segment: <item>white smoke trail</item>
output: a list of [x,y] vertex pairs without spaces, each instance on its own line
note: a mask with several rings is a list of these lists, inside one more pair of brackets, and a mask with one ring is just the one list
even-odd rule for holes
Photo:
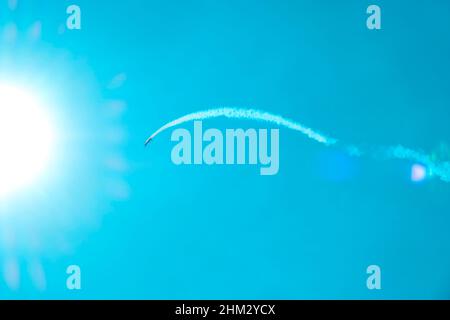
[[146,145],[162,132],[168,129],[181,124],[197,120],[202,120],[212,118],[222,117],[242,119],[255,120],[267,122],[288,128],[289,129],[297,131],[320,143],[328,145],[336,144],[337,140],[325,136],[301,124],[289,119],[287,119],[281,116],[262,111],[250,109],[222,108],[214,109],[192,113],[179,118],[166,124],[160,128],[149,137],[145,143]]
[[450,182],[450,162],[443,162],[435,161],[428,155],[422,152],[415,150],[410,149],[400,145],[398,146],[384,148],[383,153],[382,153],[385,157],[393,159],[399,159],[412,160],[421,163],[426,166],[430,174],[440,177],[444,182]]
[[227,108],[218,108],[192,113],[181,117],[166,124],[160,128],[149,137],[145,143],[146,146],[157,136],[161,133],[166,130],[184,123],[199,120],[222,117],[262,121],[275,124],[301,133],[305,135],[309,138],[327,146],[335,145],[341,148],[347,153],[352,156],[361,156],[365,154],[375,158],[381,155],[385,158],[390,159],[401,159],[413,161],[421,163],[427,167],[430,174],[437,176],[442,180],[446,182],[450,182],[450,162],[443,162],[435,161],[428,155],[422,152],[404,147],[400,145],[390,147],[376,148],[369,151],[363,151],[363,149],[354,145],[338,143],[337,139],[331,138],[324,135],[295,121],[263,111],[251,109]]

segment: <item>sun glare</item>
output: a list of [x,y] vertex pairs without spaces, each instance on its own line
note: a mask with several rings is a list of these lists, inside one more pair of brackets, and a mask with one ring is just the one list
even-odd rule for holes
[[0,83],[0,198],[32,183],[39,175],[45,167],[48,162],[50,155],[54,138],[52,128],[49,117],[46,113],[41,101],[30,92],[15,86]]

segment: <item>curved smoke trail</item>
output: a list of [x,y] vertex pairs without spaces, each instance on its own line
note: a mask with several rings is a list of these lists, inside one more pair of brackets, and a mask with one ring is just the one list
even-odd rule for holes
[[423,164],[427,167],[430,174],[440,177],[444,182],[450,182],[450,162],[442,162],[433,160],[430,155],[423,153],[423,152],[407,148],[403,146],[399,145],[399,146],[388,147],[383,149],[383,155],[388,158],[395,159],[399,159],[412,160]]
[[268,112],[252,109],[226,108],[218,108],[193,113],[183,116],[168,123],[161,127],[150,136],[145,143],[146,146],[157,136],[164,131],[184,123],[198,120],[202,120],[221,117],[261,121],[270,123],[290,129],[301,133],[305,135],[309,138],[327,146],[339,146],[347,153],[352,156],[359,156],[366,154],[372,157],[377,157],[381,156],[387,159],[401,159],[419,162],[427,166],[429,172],[433,175],[440,177],[442,181],[450,182],[450,162],[441,162],[433,160],[430,156],[423,152],[407,148],[401,145],[388,147],[378,148],[374,150],[364,152],[361,148],[353,145],[338,143],[337,139],[329,137],[299,123],[295,121]]
[[281,116],[262,111],[251,109],[221,108],[217,109],[214,109],[192,113],[179,118],[166,124],[151,135],[144,144],[146,145],[162,132],[173,127],[187,122],[212,118],[222,117],[242,119],[257,120],[272,123],[299,132],[320,143],[328,145],[336,144],[337,140],[325,136],[301,124],[289,119],[287,119]]

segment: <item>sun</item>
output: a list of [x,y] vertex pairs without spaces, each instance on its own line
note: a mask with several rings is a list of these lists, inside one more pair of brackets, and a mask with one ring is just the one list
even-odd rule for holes
[[0,83],[0,199],[5,196],[31,184],[41,173],[50,159],[54,138],[53,130],[50,119],[38,97],[23,88],[12,85]]

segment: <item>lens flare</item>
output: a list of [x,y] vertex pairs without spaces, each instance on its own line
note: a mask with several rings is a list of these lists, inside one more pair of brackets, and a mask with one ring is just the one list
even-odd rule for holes
[[0,84],[0,197],[2,197],[32,183],[43,170],[49,159],[54,138],[53,132],[49,118],[39,100],[28,92],[17,87],[5,84]]
[[414,182],[420,182],[426,179],[427,174],[427,170],[426,169],[423,165],[419,164],[414,164],[411,168],[411,180]]

